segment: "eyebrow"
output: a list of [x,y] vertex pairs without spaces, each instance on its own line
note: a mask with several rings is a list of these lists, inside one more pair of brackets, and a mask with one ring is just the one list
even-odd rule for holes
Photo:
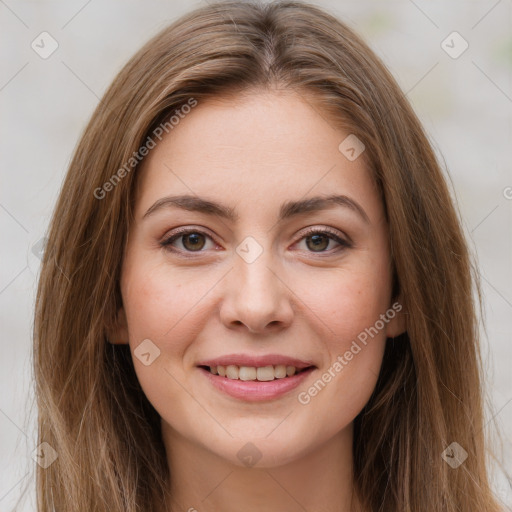
[[[358,214],[366,223],[370,223],[369,217],[364,210],[356,201],[345,195],[329,195],[327,196],[317,196],[297,201],[289,201],[281,205],[278,220],[281,221],[307,213],[330,209],[336,206],[340,206],[348,208]],[[164,197],[156,201],[146,212],[143,217],[143,220],[161,209],[175,207],[214,216],[218,216],[229,221],[235,222],[240,218],[234,209],[213,201],[192,195],[177,195]]]

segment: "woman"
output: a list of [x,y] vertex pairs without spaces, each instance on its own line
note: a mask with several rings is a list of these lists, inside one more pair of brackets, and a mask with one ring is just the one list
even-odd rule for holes
[[319,8],[300,2],[271,3],[223,2],[193,11],[158,34],[127,63],[101,101],[77,148],[51,222],[38,291],[35,324],[35,361],[39,414],[39,438],[59,454],[52,464],[38,470],[38,510],[143,510],[474,511],[499,511],[488,482],[482,415],[478,343],[468,251],[440,168],[419,122],[393,78],[372,51],[347,26]]

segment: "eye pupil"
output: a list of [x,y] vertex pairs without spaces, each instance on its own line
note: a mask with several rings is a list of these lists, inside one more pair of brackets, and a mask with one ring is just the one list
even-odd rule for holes
[[190,233],[183,236],[183,245],[189,250],[201,250],[204,246],[204,236],[198,233]]
[[[316,234],[308,237],[307,238],[307,242],[308,248],[318,249],[323,250],[328,246],[329,242],[330,239],[325,235],[321,234]],[[313,245],[312,247],[310,246],[309,241],[312,241]]]

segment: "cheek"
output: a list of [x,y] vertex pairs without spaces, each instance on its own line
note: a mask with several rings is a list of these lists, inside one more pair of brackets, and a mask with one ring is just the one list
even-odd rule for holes
[[350,425],[368,402],[375,388],[385,346],[385,341],[381,339],[375,339],[366,347],[361,346],[355,350],[347,350],[352,354],[350,362],[346,356],[346,352],[340,352],[340,360],[336,360],[327,367],[322,369],[308,387],[300,390],[297,399],[303,412],[297,416],[305,419],[312,438],[321,439],[327,439],[346,428]]
[[347,280],[330,286],[327,293],[318,296],[318,314],[323,326],[321,350],[326,354],[314,380],[298,391],[297,400],[304,408],[303,413],[306,418],[325,418],[326,412],[329,416],[329,421],[314,422],[315,437],[326,438],[335,434],[349,425],[365,406],[375,388],[381,365],[386,342],[385,329],[379,329],[375,327],[381,316],[386,310],[385,302],[375,295],[372,288]]
[[335,272],[331,270],[323,276],[317,275],[312,286],[312,281],[307,279],[300,282],[301,297],[312,313],[309,318],[315,319],[317,331],[322,333],[322,349],[327,355],[313,385],[299,391],[298,402],[321,416],[323,411],[330,411],[332,421],[326,427],[334,432],[349,424],[366,404],[374,389],[380,369],[386,341],[385,327],[386,323],[382,319],[389,307],[390,285],[390,275],[384,265],[372,264],[364,264],[362,259]]
[[310,276],[297,276],[294,290],[303,303],[312,314],[310,319],[316,319],[316,323],[323,334],[323,339],[328,346],[330,352],[344,351],[346,346],[362,332],[371,327],[389,307],[390,287],[390,277],[387,272],[376,266],[354,265],[336,270],[330,269],[324,274],[318,272]]
[[[147,398],[161,415],[168,409],[170,403],[174,403],[174,411],[184,407],[182,383],[186,382],[186,369],[184,365],[187,351],[202,328],[207,318],[201,301],[213,285],[205,275],[203,279],[194,278],[192,283],[192,275],[182,270],[176,271],[164,263],[152,261],[142,254],[133,256],[126,263],[126,270],[122,282],[123,300],[128,323],[129,341],[135,370],[139,382]],[[138,348],[143,341],[148,344],[146,340],[150,340],[151,363],[147,365],[137,356]]]
[[158,344],[166,343],[165,350],[173,350],[180,349],[181,345],[194,336],[192,331],[200,325],[200,320],[202,309],[202,301],[213,283],[205,275],[203,279],[198,279],[188,272],[181,270],[174,270],[164,263],[153,264],[141,258],[133,261],[129,269],[123,292],[123,298],[127,315],[130,335],[130,339],[135,343],[140,339],[151,338]]

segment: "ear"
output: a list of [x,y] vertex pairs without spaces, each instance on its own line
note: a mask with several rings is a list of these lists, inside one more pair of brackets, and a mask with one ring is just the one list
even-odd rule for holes
[[390,319],[386,326],[386,337],[390,338],[394,338],[406,332],[406,312],[403,300],[400,294],[394,301],[386,313],[386,316]]
[[114,325],[112,329],[107,333],[107,337],[108,341],[112,344],[128,344],[128,328],[126,316],[123,306],[118,311],[117,317]]

